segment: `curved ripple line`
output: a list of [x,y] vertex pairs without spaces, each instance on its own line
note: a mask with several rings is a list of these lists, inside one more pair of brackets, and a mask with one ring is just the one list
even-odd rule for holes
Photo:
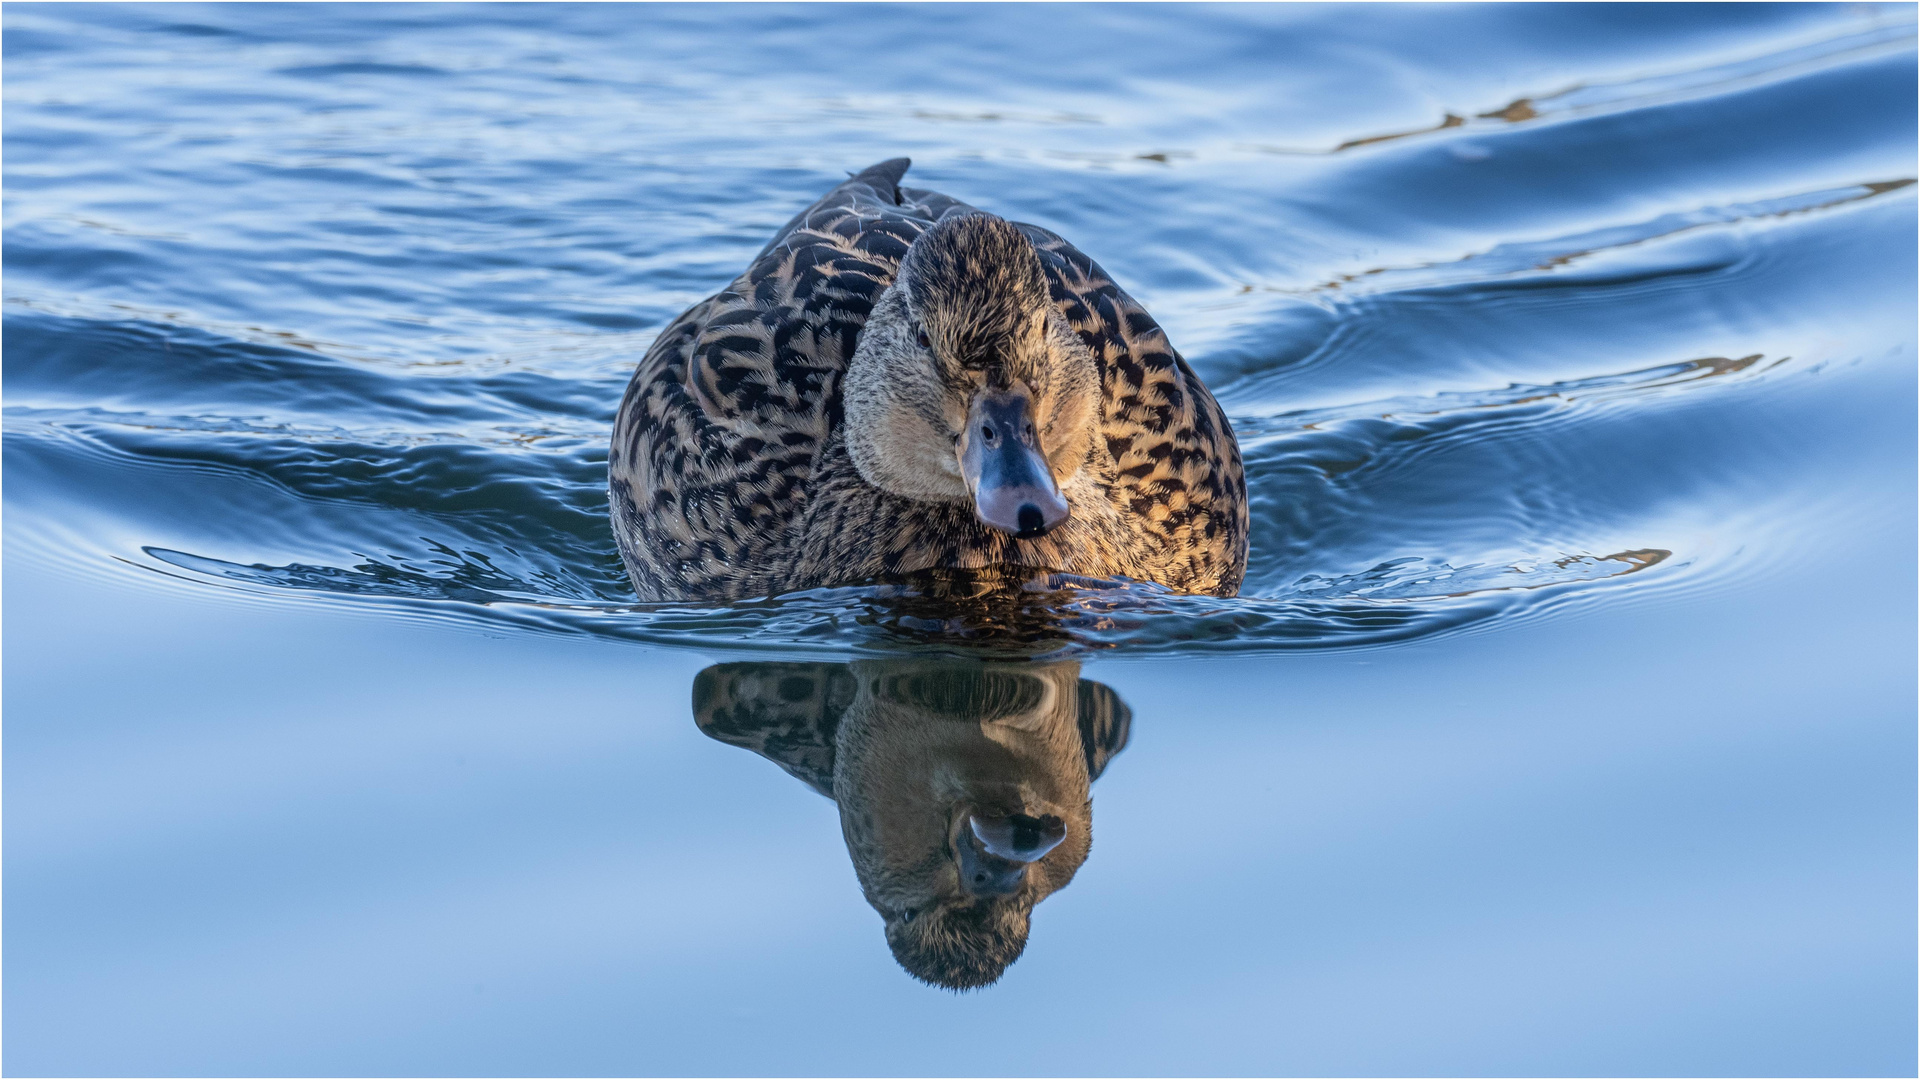
[[1575,234],[1538,241],[1510,241],[1450,261],[1380,267],[1338,277],[1306,289],[1255,286],[1254,290],[1301,296],[1337,291],[1353,294],[1425,288],[1550,272],[1597,255],[1658,241],[1703,228],[1790,217],[1843,206],[1915,185],[1914,177],[1867,182],[1753,201],[1665,214],[1644,221],[1603,227]]
[[417,618],[488,624],[631,643],[724,651],[834,653],[932,652],[976,656],[1062,657],[1117,650],[1143,657],[1381,647],[1446,633],[1535,605],[1566,591],[1645,571],[1666,561],[1671,552],[1648,550],[1552,559],[1551,568],[1518,566],[1434,567],[1383,566],[1343,581],[1307,581],[1294,596],[1272,599],[1191,597],[1125,579],[1090,579],[1039,571],[1021,582],[1000,575],[929,573],[875,585],[810,590],[719,606],[562,603],[509,596],[476,587],[414,589],[395,575],[368,573],[355,578],[333,567],[240,565],[150,546],[141,552],[157,563],[142,569],[264,596],[288,591],[321,593],[330,600],[366,599]]
[[1267,153],[1316,156],[1337,154],[1437,133],[1467,133],[1475,129],[1649,107],[1691,98],[1706,97],[1793,77],[1823,68],[1868,59],[1909,46],[1915,41],[1915,23],[1906,21],[1812,41],[1734,61],[1629,79],[1576,84],[1542,94],[1519,97],[1501,107],[1485,111],[1446,109],[1441,120],[1426,128],[1351,138],[1325,150],[1262,145],[1248,147]]

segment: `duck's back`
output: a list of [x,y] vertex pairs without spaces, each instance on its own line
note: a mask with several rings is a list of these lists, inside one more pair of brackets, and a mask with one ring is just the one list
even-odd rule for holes
[[[856,558],[860,543],[898,544],[897,536],[830,538],[849,558],[821,565],[821,538],[795,535],[809,523],[808,498],[822,469],[852,470],[836,437],[842,421],[841,382],[869,314],[917,236],[960,202],[941,194],[899,186],[909,160],[894,158],[851,177],[787,224],[729,287],[686,311],[663,331],[636,369],[616,417],[609,458],[610,507],[614,531],[635,589],[643,600],[729,599],[854,580],[875,569]],[[1246,507],[1238,453],[1222,412],[1149,316],[1085,256],[1052,232],[1021,224],[1039,252],[1054,298],[1100,365],[1105,392],[1103,433],[1114,499],[1136,510],[1145,540],[1169,551],[1167,573],[1142,575],[1188,591],[1232,594],[1244,571]],[[1013,562],[1012,539],[982,529],[978,542],[1004,548]],[[869,488],[881,503],[896,498]]]

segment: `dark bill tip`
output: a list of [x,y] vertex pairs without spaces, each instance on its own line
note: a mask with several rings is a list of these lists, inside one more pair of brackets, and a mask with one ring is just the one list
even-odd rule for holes
[[1023,503],[1020,508],[1018,514],[1016,537],[1025,539],[1042,535],[1048,530],[1042,511],[1034,503]]

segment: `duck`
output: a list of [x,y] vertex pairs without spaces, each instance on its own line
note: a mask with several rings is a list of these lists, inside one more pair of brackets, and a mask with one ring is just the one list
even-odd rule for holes
[[853,174],[781,227],[740,276],[666,325],[637,365],[615,416],[608,456],[610,522],[630,581],[641,601],[725,603],[807,589],[897,580],[922,572],[1023,570],[1151,583],[1179,593],[1233,597],[1243,582],[1248,550],[1248,507],[1240,450],[1222,408],[1151,316],[1090,258],[1052,231],[1007,219],[933,191],[901,186],[911,160],[897,157]]

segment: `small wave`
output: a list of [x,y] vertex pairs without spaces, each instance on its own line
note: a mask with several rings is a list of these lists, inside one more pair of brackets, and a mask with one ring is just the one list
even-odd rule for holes
[[449,73],[444,69],[422,64],[401,64],[365,61],[352,61],[326,64],[293,66],[279,69],[277,73],[298,78],[330,79],[345,76],[384,76],[408,78],[429,77],[444,77]]
[[1580,83],[1555,91],[1519,97],[1500,107],[1482,110],[1447,110],[1436,124],[1411,130],[1350,138],[1325,151],[1268,146],[1259,148],[1274,153],[1301,154],[1341,153],[1438,133],[1460,134],[1491,125],[1509,125],[1659,105],[1678,100],[1729,92],[1757,84],[1788,78],[1831,65],[1853,62],[1912,47],[1915,37],[1915,23],[1904,21],[1827,37],[1728,62],[1628,79]]
[[1664,214],[1648,220],[1603,228],[1546,240],[1509,242],[1449,262],[1400,267],[1379,267],[1333,279],[1309,290],[1272,290],[1307,294],[1345,289],[1349,293],[1437,287],[1464,282],[1481,283],[1522,275],[1553,272],[1594,256],[1673,237],[1698,229],[1788,217],[1838,207],[1913,186],[1915,178],[1903,178],[1848,185],[1757,201]]
[[353,567],[241,565],[151,546],[142,554],[202,582],[259,590],[308,592],[400,602],[416,617],[474,622],[648,644],[719,650],[895,653],[903,650],[982,656],[1062,657],[1117,649],[1142,656],[1221,652],[1250,653],[1389,645],[1468,626],[1544,601],[1550,592],[1633,574],[1663,563],[1672,553],[1653,549],[1599,556],[1566,556],[1529,565],[1451,567],[1408,558],[1339,580],[1303,579],[1289,596],[1233,599],[1186,596],[1144,583],[1005,568],[981,572],[929,572],[869,585],[806,590],[726,605],[567,603],[513,595],[513,582],[496,574],[462,572],[472,566],[447,548],[449,573],[428,575],[372,562]]
[[[1248,286],[1249,301],[1264,292],[1277,304],[1257,322],[1289,336],[1284,347],[1248,346],[1204,366],[1219,398],[1238,416],[1261,415],[1281,404],[1351,400],[1366,393],[1413,386],[1445,394],[1444,385],[1499,372],[1558,374],[1572,364],[1618,363],[1695,342],[1754,340],[1753,327],[1778,341],[1793,324],[1752,305],[1749,296],[1815,288],[1837,274],[1901,273],[1898,263],[1862,265],[1856,252],[1874,250],[1871,237],[1901,217],[1911,216],[1913,181],[1901,178],[1699,208],[1537,240],[1510,240],[1452,259],[1379,268],[1300,288]],[[1822,326],[1805,335],[1821,340],[1829,353],[1845,338]],[[1625,309],[1640,313],[1633,321],[1618,318]]]

